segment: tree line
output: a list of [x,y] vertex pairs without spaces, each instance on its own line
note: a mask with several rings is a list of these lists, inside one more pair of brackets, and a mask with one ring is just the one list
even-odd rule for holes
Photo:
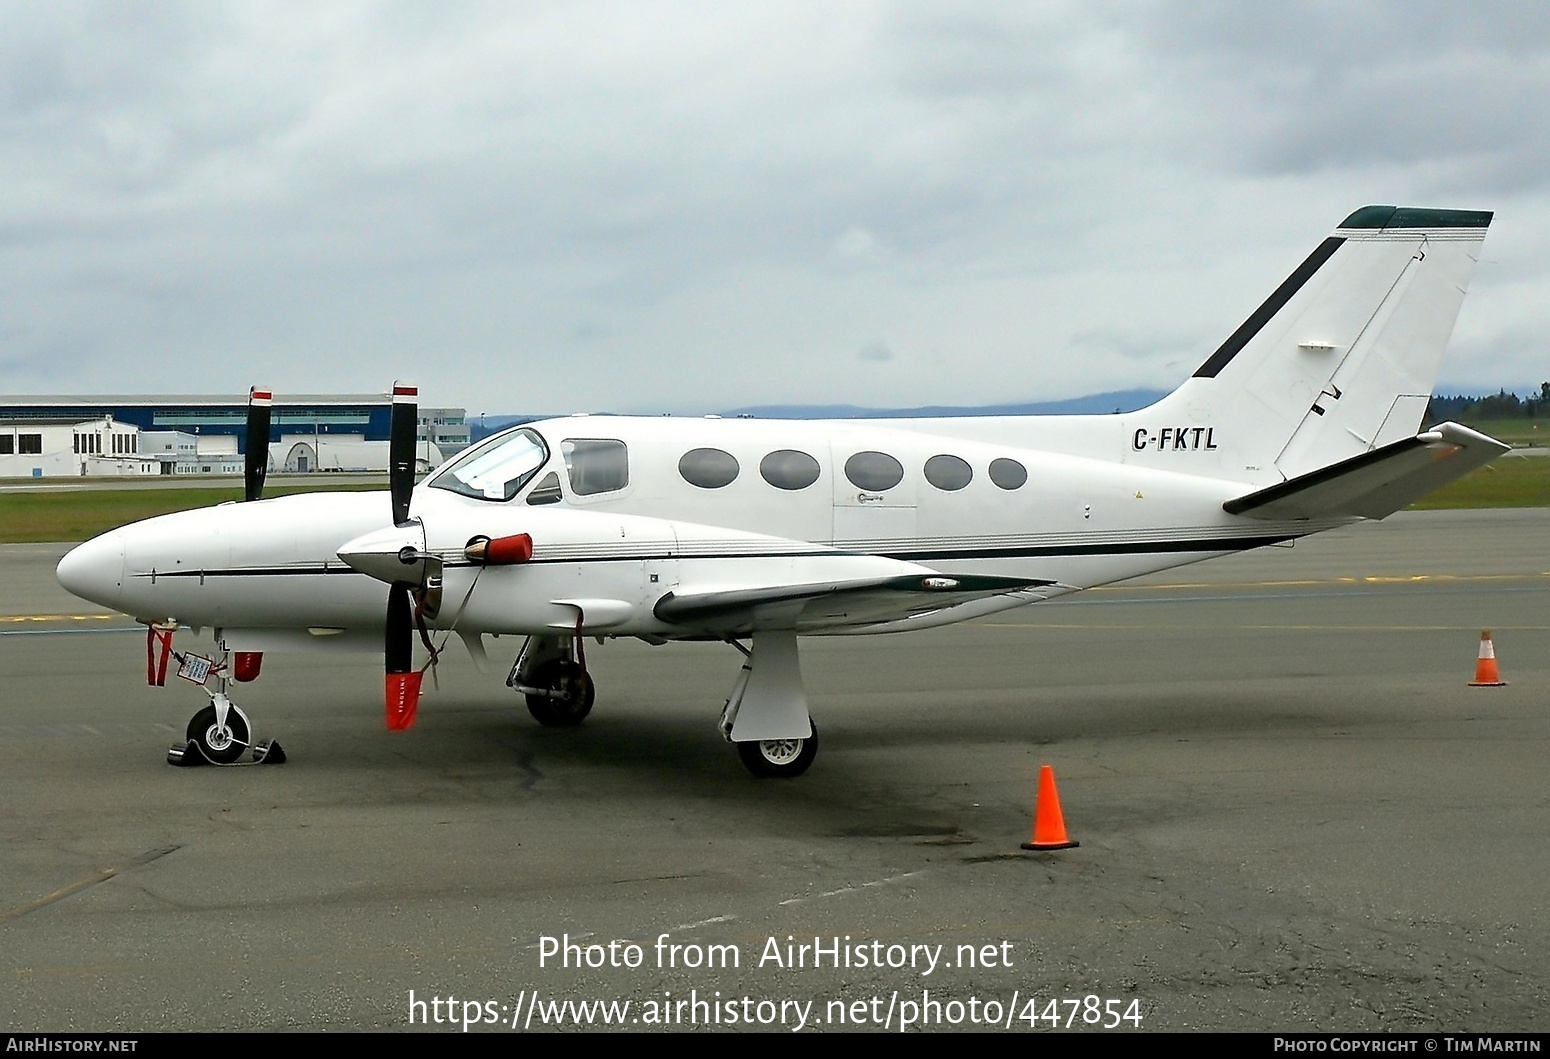
[[1503,389],[1495,394],[1484,396],[1458,395],[1450,396],[1432,395],[1428,407],[1428,421],[1435,423],[1450,420],[1490,420],[1550,417],[1550,381],[1541,382],[1538,393],[1524,398]]

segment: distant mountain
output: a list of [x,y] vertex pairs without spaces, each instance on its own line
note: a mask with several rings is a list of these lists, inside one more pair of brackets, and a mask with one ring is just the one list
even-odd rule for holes
[[757,418],[787,419],[836,418],[932,418],[978,416],[1106,414],[1132,411],[1145,407],[1165,396],[1166,391],[1141,389],[1102,393],[1059,401],[977,406],[926,406],[898,409],[879,409],[848,405],[787,405],[755,406],[735,409],[725,415],[750,415]]
[[466,419],[470,435],[470,444],[476,444],[485,438],[514,426],[537,420],[546,417],[531,415],[485,415],[477,417],[470,417]]
[[[980,416],[1106,414],[1132,411],[1148,406],[1163,397],[1167,391],[1142,389],[1102,393],[1058,401],[976,406],[924,406],[911,408],[885,409],[848,405],[774,405],[741,407],[718,413],[728,418],[743,416],[766,419],[833,419],[930,418]],[[471,440],[475,442],[510,427],[546,417],[541,415],[487,415],[468,419]]]

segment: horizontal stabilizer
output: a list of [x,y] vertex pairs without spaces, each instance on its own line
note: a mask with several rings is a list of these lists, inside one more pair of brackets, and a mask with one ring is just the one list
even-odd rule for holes
[[1053,585],[1047,580],[977,575],[906,575],[811,584],[767,586],[682,594],[669,593],[656,603],[655,614],[660,620],[726,636],[764,630],[789,630],[803,632],[892,621],[956,606],[966,602]]
[[1509,451],[1509,446],[1451,421],[1419,434],[1226,502],[1223,506],[1228,513],[1266,520],[1309,519],[1345,516],[1380,519]]

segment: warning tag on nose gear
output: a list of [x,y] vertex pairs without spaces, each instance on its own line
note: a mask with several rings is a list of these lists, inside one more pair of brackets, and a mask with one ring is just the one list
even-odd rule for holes
[[184,654],[176,676],[199,685],[204,685],[208,680],[213,664],[213,660],[194,654]]

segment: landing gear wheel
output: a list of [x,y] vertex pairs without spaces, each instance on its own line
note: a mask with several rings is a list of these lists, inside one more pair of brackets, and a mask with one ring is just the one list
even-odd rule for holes
[[552,727],[573,727],[581,724],[591,711],[595,696],[595,687],[590,678],[574,660],[560,658],[547,661],[539,665],[533,674],[532,685],[567,696],[563,698],[537,695],[526,695],[526,703],[530,713],[540,724]]
[[250,733],[247,719],[234,707],[228,708],[225,728],[218,727],[216,710],[213,704],[198,712],[189,723],[186,733],[187,739],[197,744],[200,751],[209,761],[219,764],[231,764],[237,762],[250,746]]
[[804,739],[798,738],[740,742],[736,744],[742,763],[754,776],[764,778],[793,778],[806,772],[815,758],[818,746],[818,728],[813,724],[811,735]]

